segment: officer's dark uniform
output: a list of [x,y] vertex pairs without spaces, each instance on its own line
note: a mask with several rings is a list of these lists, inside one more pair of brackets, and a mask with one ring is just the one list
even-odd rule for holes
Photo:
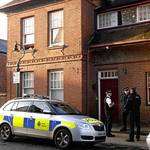
[[122,127],[121,131],[125,131],[127,128],[127,118],[129,113],[127,109],[126,108],[127,102],[129,95],[127,95],[124,93],[121,98],[122,106],[122,113],[123,125],[123,129]]
[[112,119],[113,107],[109,107],[106,101],[107,98],[111,98],[106,96],[104,101],[105,107],[106,123],[106,128],[107,136],[110,137],[115,136],[111,134],[112,124]]
[[127,141],[134,141],[134,134],[135,136],[134,129],[135,124],[137,129],[136,134],[136,139],[139,140],[140,138],[140,111],[141,99],[139,95],[135,92],[131,94],[130,95],[127,102],[126,108],[129,112],[130,116],[130,127],[129,140]]

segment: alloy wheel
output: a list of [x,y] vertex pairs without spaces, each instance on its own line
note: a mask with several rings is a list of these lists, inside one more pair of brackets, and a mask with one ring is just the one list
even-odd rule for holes
[[3,124],[0,129],[0,135],[2,140],[9,140],[11,138],[11,134],[12,135],[10,126],[6,124]]
[[66,149],[70,146],[71,142],[71,136],[69,132],[67,130],[63,129],[61,130],[60,130],[56,133],[55,137],[54,141],[55,139],[55,143],[58,148],[62,149]]

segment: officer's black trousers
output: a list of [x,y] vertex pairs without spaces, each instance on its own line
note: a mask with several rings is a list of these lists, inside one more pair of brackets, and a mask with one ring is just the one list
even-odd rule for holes
[[106,115],[106,129],[107,135],[108,137],[111,133],[112,125],[112,113],[108,112],[110,113],[107,112]]
[[122,114],[123,122],[123,126],[126,130],[127,126],[127,119],[129,112],[125,111],[124,110]]
[[132,140],[134,140],[134,134],[135,136],[134,130],[135,125],[136,127],[136,138],[139,139],[140,137],[140,112],[136,112],[130,111],[130,131],[129,138]]

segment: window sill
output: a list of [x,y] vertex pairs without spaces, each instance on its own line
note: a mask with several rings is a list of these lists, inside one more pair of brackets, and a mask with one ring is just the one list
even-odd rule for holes
[[64,45],[52,45],[54,46],[49,46],[48,49],[51,50],[62,50],[64,47]]

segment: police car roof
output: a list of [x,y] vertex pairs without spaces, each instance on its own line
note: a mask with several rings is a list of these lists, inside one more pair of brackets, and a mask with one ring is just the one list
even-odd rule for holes
[[26,95],[22,97],[18,97],[11,100],[8,102],[10,102],[14,101],[12,102],[20,100],[19,101],[23,100],[22,101],[26,100],[39,101],[45,101],[59,103],[65,103],[60,100],[50,100],[48,96],[34,95]]

